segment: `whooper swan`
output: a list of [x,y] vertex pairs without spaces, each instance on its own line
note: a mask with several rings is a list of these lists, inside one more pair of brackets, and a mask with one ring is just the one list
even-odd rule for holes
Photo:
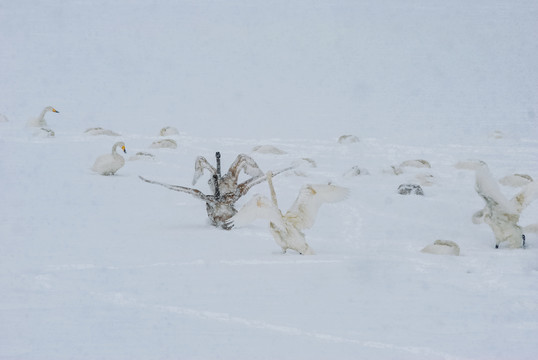
[[305,235],[302,230],[313,227],[319,209],[323,203],[331,203],[343,200],[348,196],[349,190],[345,188],[329,184],[309,184],[302,187],[297,198],[291,208],[283,215],[278,206],[276,195],[272,182],[272,173],[268,171],[267,178],[272,198],[270,201],[267,197],[260,195],[256,195],[248,202],[243,207],[231,220],[235,225],[240,226],[247,224],[258,218],[266,219],[270,221],[270,231],[276,243],[282,248],[283,254],[289,249],[295,250],[301,254],[315,254],[306,242]]
[[97,158],[92,168],[93,171],[105,176],[113,175],[122,167],[124,166],[125,162],[124,158],[115,151],[119,145],[125,154],[126,152],[125,146],[124,142],[118,142],[113,145],[111,153],[102,155]]
[[59,111],[55,109],[55,108],[51,106],[48,106],[44,108],[39,116],[39,117],[32,119],[28,122],[28,126],[33,127],[38,127],[45,128],[48,126],[44,118],[46,113],[50,111],[55,113],[59,113]]
[[120,134],[108,129],[105,129],[101,127],[94,127],[96,128],[91,128],[87,129],[84,133],[88,135],[98,136],[102,135],[111,136],[120,136]]
[[476,212],[472,218],[473,223],[478,224],[483,222],[489,225],[494,233],[496,241],[495,247],[498,248],[502,242],[507,242],[509,248],[518,248],[525,247],[525,240],[524,231],[532,231],[537,223],[522,228],[519,223],[521,212],[532,202],[538,198],[538,182],[531,182],[526,185],[510,200],[502,193],[498,184],[491,174],[487,165],[483,162],[475,171],[476,180],[475,189],[479,196],[483,198],[486,204],[484,208]]

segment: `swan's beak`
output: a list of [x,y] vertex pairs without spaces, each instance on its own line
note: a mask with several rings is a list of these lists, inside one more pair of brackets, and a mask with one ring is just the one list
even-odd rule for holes
[[56,113],[59,113],[59,111],[53,108],[52,111]]
[[124,152],[125,153],[126,153],[126,149],[125,146],[123,146],[121,147]]

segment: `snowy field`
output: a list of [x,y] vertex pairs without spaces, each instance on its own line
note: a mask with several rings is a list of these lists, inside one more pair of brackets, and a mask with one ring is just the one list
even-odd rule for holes
[[[537,2],[464,1],[338,1],[321,3],[314,1],[117,1],[19,1],[0,4],[0,225],[0,359],[536,359],[538,348],[538,234],[526,233],[526,249],[497,248],[490,226],[473,224],[470,217],[485,205],[474,189],[475,172],[454,167],[460,161],[477,158],[486,162],[496,180],[516,173],[538,178],[538,6]],[[214,164],[214,152],[221,151],[224,172],[239,153],[250,154],[264,172],[300,163],[299,167],[273,178],[280,209],[289,209],[303,184],[331,182],[350,189],[349,199],[322,207],[306,238],[316,255],[303,256],[291,250],[283,255],[263,220],[227,231],[209,225],[204,203],[192,196],[142,182],[138,176],[178,185],[192,186],[195,158],[201,154]],[[89,170],[98,156],[109,152],[116,140],[126,142],[125,166],[114,176],[101,176]],[[60,111],[44,116],[55,137],[41,137],[25,124],[50,104]],[[430,255],[419,250],[439,239],[457,242],[461,256]],[[520,226],[538,223],[538,200],[521,213]],[[406,168],[397,176],[391,167],[416,158],[426,160],[432,168]],[[397,194],[399,184],[422,184],[424,196]],[[236,204],[240,207],[258,192],[269,197],[267,182],[255,187]],[[83,133],[94,126],[117,131],[121,136],[94,136]],[[150,144],[165,137],[177,141],[176,149],[153,149]],[[273,145],[284,154],[254,152],[258,145]],[[163,137],[158,132],[165,126],[176,126],[180,134]],[[359,142],[338,143],[340,135],[357,135]],[[207,172],[195,187],[208,194]],[[520,190],[501,185],[501,191],[509,198]],[[137,152],[151,153],[153,158],[134,159]],[[355,165],[363,171],[356,177],[348,173]]]

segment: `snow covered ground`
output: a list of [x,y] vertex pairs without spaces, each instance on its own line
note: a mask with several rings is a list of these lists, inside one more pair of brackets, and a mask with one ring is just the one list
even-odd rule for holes
[[[496,179],[516,172],[538,178],[538,45],[538,5],[532,1],[503,1],[319,2],[311,1],[152,2],[143,0],[110,2],[22,1],[0,4],[0,114],[0,170],[0,359],[535,359],[538,352],[538,234],[527,234],[527,249],[495,249],[493,233],[487,225],[473,225],[471,215],[485,205],[474,190],[474,172],[453,167],[459,160],[478,159],[485,161]],[[213,164],[215,151],[220,151],[225,170],[240,152],[251,155],[264,171],[281,169],[306,157],[299,168],[273,179],[281,209],[289,208],[303,184],[332,182],[351,189],[349,200],[323,206],[314,227],[305,234],[316,255],[281,254],[264,220],[226,232],[208,224],[204,203],[193,197],[140,181],[138,176],[190,187],[196,156],[203,155]],[[104,177],[90,171],[93,161],[120,139],[127,144],[126,165],[114,176]],[[45,117],[56,137],[38,138],[24,124],[49,104],[60,110]],[[462,256],[440,256],[421,253],[422,248],[440,238],[457,242]],[[177,149],[152,149],[162,126],[178,127]],[[403,196],[396,193],[399,184],[425,181],[424,196]],[[396,176],[390,167],[415,158],[429,161],[431,169],[408,168]],[[84,130],[98,125],[119,132],[121,137],[84,135]],[[521,226],[538,222],[538,203],[534,203],[521,215]],[[252,151],[257,145],[274,145],[286,154],[263,154]],[[254,193],[270,194],[266,182],[253,188],[237,205],[242,206]],[[360,142],[341,144],[336,140],[345,134],[356,135]],[[130,160],[139,150],[156,156],[152,159]],[[368,172],[358,176],[346,175],[354,165]],[[501,186],[503,193],[511,197],[518,189]],[[207,194],[206,176],[196,186]]]

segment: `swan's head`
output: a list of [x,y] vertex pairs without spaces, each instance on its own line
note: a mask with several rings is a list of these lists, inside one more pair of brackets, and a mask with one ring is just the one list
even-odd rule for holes
[[124,142],[121,141],[116,143],[113,146],[112,150],[113,152],[115,151],[117,147],[119,147],[124,151],[122,152],[126,153],[126,147]]
[[48,111],[53,111],[51,112],[59,113],[59,111],[53,107],[51,106],[47,106],[46,108],[45,106],[43,113],[44,113]]

